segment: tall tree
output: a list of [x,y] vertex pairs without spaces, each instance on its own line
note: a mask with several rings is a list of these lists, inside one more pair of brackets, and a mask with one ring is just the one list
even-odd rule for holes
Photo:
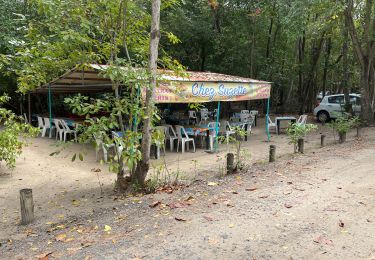
[[[348,29],[356,56],[361,69],[360,72],[360,85],[362,93],[362,115],[364,120],[370,121],[374,121],[375,101],[375,39],[374,35],[375,31],[375,5],[373,0],[367,0],[363,3],[359,3],[354,7],[354,0],[346,0],[346,7],[344,12],[346,24]],[[354,21],[360,19],[362,21]]]
[[160,0],[152,0],[152,8],[151,31],[150,35],[149,56],[149,64],[148,64],[150,76],[150,84],[146,91],[146,99],[144,104],[145,108],[145,118],[143,122],[142,141],[141,145],[142,157],[140,161],[137,165],[137,167],[132,178],[135,182],[136,180],[139,185],[143,186],[150,166],[151,129],[153,115],[155,111],[154,99],[155,95],[155,90],[157,83],[157,68],[158,52],[160,36],[160,7],[161,3]]

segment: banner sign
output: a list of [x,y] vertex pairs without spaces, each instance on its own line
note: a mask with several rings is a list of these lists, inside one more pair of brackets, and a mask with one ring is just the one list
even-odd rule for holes
[[178,82],[177,81],[164,83],[162,82],[158,82],[158,86],[156,90],[156,103],[198,103],[218,101],[240,101],[262,99],[266,99],[270,98],[271,84],[265,82],[253,83],[237,83],[227,82],[223,83],[205,82]]

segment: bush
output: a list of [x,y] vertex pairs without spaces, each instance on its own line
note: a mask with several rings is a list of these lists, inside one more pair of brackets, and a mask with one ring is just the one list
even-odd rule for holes
[[[0,124],[4,125],[0,132],[0,162],[5,162],[6,166],[12,170],[15,166],[16,162],[16,158],[22,153],[22,148],[27,145],[26,138],[29,137],[37,136],[39,132],[39,129],[35,128],[28,124],[23,123],[22,118],[16,115],[11,111],[4,108],[0,107]],[[11,99],[5,95],[0,97],[0,106],[9,101]]]
[[328,124],[333,130],[339,134],[346,134],[351,128],[355,127],[360,124],[360,121],[358,117],[352,117],[342,116],[340,117]]
[[313,124],[304,124],[294,123],[290,125],[287,130],[287,134],[290,140],[290,143],[294,144],[294,152],[298,151],[297,150],[298,139],[299,139],[303,138],[306,134],[315,129],[317,129],[317,126]]
[[361,125],[361,122],[359,118],[358,117],[342,116],[340,117],[328,124],[330,128],[331,127],[333,129],[334,133],[337,132],[339,136],[339,142],[341,143],[345,142],[346,138],[346,134],[351,128],[358,127]]

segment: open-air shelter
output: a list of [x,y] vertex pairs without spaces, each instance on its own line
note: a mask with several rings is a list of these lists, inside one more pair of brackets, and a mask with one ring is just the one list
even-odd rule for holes
[[[220,102],[244,101],[253,100],[267,99],[267,117],[269,112],[269,100],[271,92],[271,83],[248,78],[234,76],[209,72],[194,72],[188,71],[181,75],[168,70],[158,70],[158,84],[155,93],[155,103],[195,103],[218,102],[217,116],[216,120],[218,125],[220,114]],[[114,83],[108,78],[104,78],[103,74],[110,65],[89,64],[84,66],[77,66],[54,80],[36,89],[31,93],[44,93],[48,95],[49,113],[52,118],[51,101],[52,103],[52,94],[67,93],[89,93],[112,92]],[[29,118],[31,116],[30,95],[29,96]],[[266,128],[269,139],[268,126]],[[267,126],[268,120],[265,121]]]

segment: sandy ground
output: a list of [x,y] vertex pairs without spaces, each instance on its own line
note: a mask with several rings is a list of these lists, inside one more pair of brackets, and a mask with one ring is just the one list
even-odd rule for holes
[[[1,212],[0,249],[0,259],[33,258],[51,253],[50,258],[97,259],[224,259],[232,258],[243,259],[375,259],[375,191],[374,160],[375,128],[366,129],[363,140],[355,140],[354,134],[350,133],[346,144],[318,148],[320,131],[328,135],[328,142],[333,142],[333,138],[327,130],[321,129],[308,136],[305,155],[290,155],[293,149],[284,135],[273,136],[272,143],[277,145],[277,152],[281,157],[276,164],[265,163],[268,153],[268,143],[264,142],[263,128],[256,127],[250,140],[245,145],[250,157],[247,161],[251,166],[247,171],[231,176],[219,177],[218,165],[223,163],[222,154],[208,154],[203,151],[181,155],[167,152],[166,160],[170,170],[182,172],[193,180],[193,184],[171,194],[161,193],[145,196],[124,198],[112,193],[114,175],[108,172],[105,166],[95,163],[94,152],[89,152],[83,162],[71,163],[69,151],[54,158],[47,155],[54,150],[52,140],[37,138],[25,151],[12,175],[0,176],[0,208]],[[19,205],[18,190],[25,187],[33,188],[36,211],[36,222],[26,227],[19,226]],[[90,170],[100,168],[99,177],[105,194],[101,194],[96,173]],[[70,150],[75,151],[80,147],[72,146]],[[159,205],[150,207],[154,203]]]

